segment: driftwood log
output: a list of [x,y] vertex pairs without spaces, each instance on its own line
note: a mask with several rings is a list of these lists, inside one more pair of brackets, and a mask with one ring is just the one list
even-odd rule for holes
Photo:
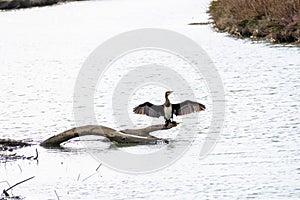
[[[89,125],[70,129],[61,133],[51,137],[39,144],[44,147],[59,147],[62,143],[74,138],[84,136],[90,135],[101,136],[106,138],[110,141],[122,145],[128,145],[151,144],[156,144],[159,142],[169,143],[169,141],[165,139],[158,138],[150,135],[151,132],[170,129],[177,126],[179,123],[169,124],[168,128],[163,125],[153,125],[145,128],[137,129],[129,129],[117,131],[117,130],[107,127],[99,125]],[[18,140],[4,139],[0,139],[0,162],[6,162],[10,160],[24,159],[33,160],[38,160],[38,153],[36,148],[36,156],[30,156],[18,155],[12,151],[22,147],[31,146],[32,144],[24,141]]]
[[117,130],[107,127],[99,125],[88,125],[70,129],[61,133],[51,137],[41,143],[41,146],[47,147],[51,147],[60,146],[60,144],[74,138],[88,135],[92,135],[101,136],[106,138],[113,142],[120,144],[155,144],[161,141],[167,143],[169,142],[165,139],[158,138],[150,135],[151,132],[161,130],[165,130],[178,126],[178,122],[173,124],[169,124],[168,127],[164,127],[164,125],[153,125],[145,128],[137,129],[129,129],[117,131]]

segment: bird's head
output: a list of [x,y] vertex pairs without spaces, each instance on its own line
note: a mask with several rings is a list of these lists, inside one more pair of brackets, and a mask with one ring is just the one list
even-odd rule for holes
[[170,94],[174,92],[172,91],[167,91],[165,94],[166,97],[170,95]]

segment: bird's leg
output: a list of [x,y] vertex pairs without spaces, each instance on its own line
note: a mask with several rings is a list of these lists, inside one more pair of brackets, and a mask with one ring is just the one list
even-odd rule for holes
[[163,126],[167,127],[168,127],[168,126],[171,121],[172,120],[166,120],[165,123],[165,125]]
[[173,124],[177,124],[177,122],[173,120],[173,117],[171,123]]

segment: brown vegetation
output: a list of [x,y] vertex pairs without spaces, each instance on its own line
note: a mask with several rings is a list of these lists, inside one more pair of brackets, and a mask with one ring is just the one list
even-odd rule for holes
[[272,42],[279,43],[300,43],[300,0],[261,0],[257,1],[251,0],[216,0],[211,3],[209,10],[210,15],[214,22],[216,28],[222,31],[225,31],[231,34],[246,37],[267,39]]

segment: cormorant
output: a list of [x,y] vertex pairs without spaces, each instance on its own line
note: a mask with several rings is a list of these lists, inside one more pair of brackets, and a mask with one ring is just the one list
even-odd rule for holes
[[168,96],[174,91],[167,91],[165,94],[165,103],[162,105],[155,105],[149,102],[146,102],[137,106],[133,109],[133,112],[137,114],[143,114],[152,117],[160,118],[158,117],[163,116],[166,121],[165,122],[165,126],[167,127],[169,123],[176,123],[173,119],[173,114],[177,115],[176,116],[180,115],[184,115],[205,110],[205,105],[204,105],[200,103],[188,100],[185,101],[181,103],[175,104],[171,104],[169,98],[168,100]]

